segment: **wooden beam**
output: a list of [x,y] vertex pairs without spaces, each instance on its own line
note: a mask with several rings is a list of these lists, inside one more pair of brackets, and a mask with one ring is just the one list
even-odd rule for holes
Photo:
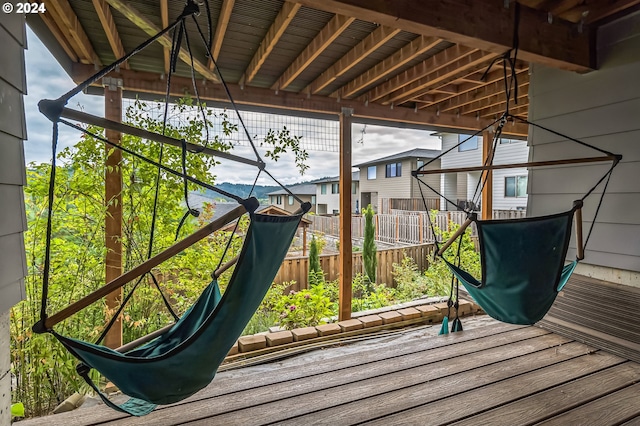
[[[235,2],[235,0],[223,0],[218,18],[211,49],[211,57],[217,61],[222,45],[230,19]],[[214,64],[210,57],[208,65],[212,71],[214,67]]]
[[[417,34],[442,38],[451,42],[494,53],[501,54],[512,47],[515,7],[505,8],[503,1],[482,1],[426,0],[422,1],[408,0],[382,1],[360,0],[292,0],[300,4],[325,11],[356,17],[363,20],[397,28]],[[551,67],[580,72],[587,72],[595,68],[594,30],[586,25],[581,32],[577,31],[574,24],[558,19],[549,24],[546,12],[521,5],[519,28],[520,33],[519,56],[522,60],[543,64]]]
[[351,208],[352,150],[352,118],[353,110],[349,108],[342,108],[340,115],[340,150],[339,183],[340,200],[339,205],[340,212],[339,223],[339,240],[340,244],[339,259],[339,321],[351,319],[352,288],[353,270],[352,240],[351,219],[352,215]]
[[631,8],[640,4],[640,0],[619,0],[615,1],[590,2],[566,11],[558,15],[560,18],[577,23],[584,19],[584,23],[587,25],[609,17],[626,9]]
[[270,27],[244,73],[242,79],[243,83],[248,85],[255,77],[257,73],[264,63],[269,55],[284,33],[287,27],[291,22],[302,5],[288,2],[284,2],[283,6]]
[[52,0],[47,3],[47,7],[58,26],[67,39],[74,48],[75,52],[81,61],[85,63],[90,63],[96,65],[102,65],[76,14],[67,0]]
[[295,60],[291,64],[280,77],[271,87],[274,90],[281,90],[287,87],[338,37],[356,18],[345,17],[340,15],[335,15],[316,36]]
[[[121,168],[122,152],[105,143],[106,158],[105,169],[105,201],[106,205],[105,226],[106,260],[105,258],[106,283],[114,280],[122,274],[122,173]],[[122,89],[117,87],[113,89],[105,86],[104,90],[105,112],[105,118],[119,123],[122,119]],[[122,319],[120,314],[105,336],[104,345],[111,348],[117,348],[122,346]],[[105,323],[109,321],[111,316],[119,308],[122,298],[122,289],[118,288],[106,296],[107,317]],[[119,132],[106,129],[105,136],[111,142],[119,145],[121,136]]]
[[359,43],[311,83],[303,92],[317,93],[333,82],[337,78],[344,74],[391,39],[400,32],[400,30],[383,26],[379,26]]
[[[162,30],[145,17],[123,0],[106,0],[113,8],[117,10],[133,23],[150,36],[154,36]],[[207,79],[215,82],[219,82],[217,75],[210,70],[206,65],[196,58],[192,58],[194,70]],[[179,58],[189,66],[191,66],[191,57],[186,49],[180,47],[179,54]],[[172,38],[167,34],[165,34],[158,39],[159,43],[170,49],[172,45]]]
[[477,171],[496,170],[516,168],[529,168],[547,166],[566,165],[613,161],[617,160],[615,156],[602,156],[600,157],[589,157],[573,159],[552,160],[531,162],[520,163],[479,166],[462,167],[458,168],[452,168],[416,171],[415,173],[421,175],[469,172]]
[[44,13],[39,15],[56,40],[71,60],[72,62],[76,63],[80,60],[76,52],[72,46],[58,26],[52,14],[52,9],[48,9]]
[[417,96],[421,96],[437,85],[447,84],[456,80],[460,75],[485,68],[488,62],[497,55],[481,51],[477,51],[452,62],[449,62],[446,66],[440,67],[433,72],[427,74],[402,88],[391,93],[380,100],[384,104],[394,103],[399,104],[403,103]]
[[389,57],[356,78],[331,95],[333,97],[349,98],[358,92],[372,85],[408,63],[438,45],[443,40],[433,37],[421,36],[406,45]]
[[[445,112],[457,109],[477,101],[480,101],[500,93],[503,93],[505,89],[505,85],[503,81],[498,80],[490,84],[485,85],[452,98],[436,105],[440,112]],[[519,96],[524,90],[525,94],[529,83],[529,75],[527,71],[524,71],[517,74],[517,81],[519,89]]]
[[[523,115],[525,119],[528,114],[529,103],[526,93],[519,96],[517,105],[512,100],[510,103],[510,107],[509,109],[511,114],[520,116]],[[502,103],[483,109],[477,112],[476,111],[476,115],[482,118],[496,118],[502,114],[505,110],[506,106],[506,102],[502,102]]]
[[[481,178],[484,183],[482,187],[481,200],[481,216],[482,220],[488,220],[492,219],[493,213],[493,174],[492,170],[484,170],[481,175]],[[487,164],[489,159],[493,156],[493,134],[489,131],[484,131],[482,135],[483,141],[482,153],[483,157],[483,163]]]
[[[353,108],[355,117],[394,123],[412,124],[443,129],[469,130],[476,131],[490,124],[493,120],[477,120],[473,117],[457,116],[453,114],[438,114],[411,108],[398,107],[394,108],[373,103],[367,104],[358,100],[343,100],[339,102],[329,96],[311,95],[282,91],[276,97],[271,89],[229,84],[229,90],[236,104],[292,111],[321,113],[338,115],[343,107]],[[124,80],[124,89],[163,96],[166,89],[166,82],[160,79],[158,74],[129,70],[121,70],[117,77]],[[228,99],[224,89],[219,85],[206,84],[201,81],[196,81],[201,100],[227,103]],[[187,94],[193,94],[192,79],[174,76],[172,80],[171,96],[181,97]],[[72,74],[73,81],[83,81],[95,72],[93,67],[74,63]],[[528,127],[520,123],[506,126],[505,132],[513,136],[522,137],[527,135]]]
[[[169,24],[168,5],[168,0],[160,0],[160,11],[162,28],[166,28]],[[170,71],[170,47],[163,46],[163,53],[164,73],[168,75]]]
[[[507,101],[505,93],[503,92],[485,98],[480,100],[475,101],[456,109],[457,113],[464,115],[473,113],[480,110],[501,104]],[[528,82],[518,86],[518,99],[523,98],[528,98],[528,90],[529,84]],[[513,97],[511,100],[511,104],[513,104]]]
[[[110,45],[116,60],[126,55],[126,53],[124,48],[109,6],[105,0],[93,0],[94,9],[95,8]],[[128,70],[129,66],[125,61],[122,67]]]
[[376,101],[422,78],[427,75],[436,71],[453,63],[466,55],[476,52],[477,50],[458,45],[454,45],[426,59],[420,63],[408,69],[386,82],[376,87],[364,95],[359,98],[371,101]]
[[159,253],[131,270],[126,272],[97,290],[63,309],[59,312],[47,318],[44,325],[46,330],[50,330],[53,326],[97,301],[123,286],[127,283],[137,278],[150,271],[157,266],[201,240],[228,223],[243,215],[247,211],[243,205],[238,205],[237,207],[206,225],[187,237]]

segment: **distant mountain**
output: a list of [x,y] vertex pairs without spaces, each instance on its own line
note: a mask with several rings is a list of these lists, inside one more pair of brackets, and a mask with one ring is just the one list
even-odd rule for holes
[[[251,184],[237,184],[224,182],[216,185],[215,186],[225,191],[243,198],[248,197],[251,192]],[[253,191],[252,195],[261,200],[267,200],[268,198],[267,194],[281,188],[277,186],[272,186],[256,185]],[[206,196],[214,199],[222,199],[228,201],[233,201],[213,191],[207,189],[205,193]]]

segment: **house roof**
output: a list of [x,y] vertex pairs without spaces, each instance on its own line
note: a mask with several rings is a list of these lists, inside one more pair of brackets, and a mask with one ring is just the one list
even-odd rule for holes
[[[294,194],[297,195],[316,195],[316,186],[312,182],[307,184],[299,184],[286,187]],[[274,191],[267,194],[268,195],[288,195],[287,191],[283,189],[279,189],[281,190]]]
[[[314,184],[324,183],[333,182],[338,182],[339,180],[339,176],[332,176],[334,177],[329,177],[318,179],[313,181]],[[358,171],[354,171],[356,172],[352,172],[352,181],[359,181],[360,172]]]
[[360,167],[378,164],[388,162],[394,160],[400,160],[408,158],[421,158],[430,159],[435,157],[441,154],[441,150],[434,150],[428,149],[414,148],[414,149],[407,151],[376,159],[372,160],[362,163],[354,165],[354,167]]

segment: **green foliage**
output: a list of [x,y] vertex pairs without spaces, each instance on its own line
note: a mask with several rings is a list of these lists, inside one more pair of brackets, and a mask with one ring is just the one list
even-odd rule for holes
[[[105,202],[105,159],[113,150],[91,136],[83,135],[75,145],[60,152],[56,178],[50,282],[47,312],[57,312],[105,283],[104,259],[106,255],[104,234]],[[76,360],[48,335],[32,334],[31,327],[39,318],[44,262],[49,172],[51,168],[49,164],[29,164],[25,197],[28,226],[25,236],[28,271],[26,300],[11,309],[11,346],[12,368],[17,384],[12,398],[24,402],[27,416],[46,414],[73,392],[89,390],[75,372]],[[122,224],[123,270],[129,270],[147,259],[156,181],[159,172],[156,167],[125,154],[119,167],[123,178],[121,205],[123,213]],[[152,270],[173,308],[180,315],[194,302],[211,280],[210,275],[220,261],[230,234],[219,231]],[[202,143],[206,125],[191,99],[184,99],[170,107],[167,127],[158,118],[164,105],[137,101],[125,112],[126,121],[132,125],[194,143]],[[144,277],[122,314],[123,341],[131,341],[173,321],[150,278]],[[159,178],[159,193],[152,255],[173,244],[179,222],[184,213],[184,180],[162,171]],[[55,331],[68,336],[90,341],[96,339],[112,314],[103,303],[95,303],[57,326]],[[221,131],[208,141],[208,147],[228,152],[233,146],[223,138],[238,130],[236,126],[228,122],[225,113],[217,116],[205,108],[207,123],[212,126],[214,120]],[[217,162],[213,157],[188,154],[186,158],[186,173],[200,180],[212,183]],[[160,145],[134,136],[122,135],[122,145],[151,159],[160,159]],[[164,145],[161,163],[177,171],[182,170],[182,149]],[[207,206],[198,219],[189,218],[182,227],[180,239],[210,220],[214,212],[213,206]],[[225,259],[238,255],[242,238],[235,236]],[[230,274],[226,273],[218,280],[223,292]],[[200,188],[189,183],[186,190],[192,191]],[[90,128],[95,134],[102,135],[102,129]],[[134,284],[128,284],[123,290],[126,295]],[[245,218],[240,225],[240,232],[248,224]],[[101,380],[95,371],[93,379]]]
[[363,260],[365,272],[371,283],[375,283],[376,281],[377,256],[376,255],[377,248],[375,244],[375,225],[373,221],[373,217],[374,213],[371,205],[370,204],[362,211],[365,218],[365,224],[363,248]]
[[13,417],[24,417],[25,415],[24,403],[15,403],[15,404],[11,404],[11,408],[10,409],[12,418]]
[[384,284],[375,284],[371,283],[367,275],[358,273],[353,277],[352,284],[352,311],[356,312],[388,306],[394,303],[395,299],[395,292],[393,288],[388,287]]
[[302,148],[300,143],[302,136],[292,135],[285,125],[280,131],[269,129],[263,143],[260,145],[266,145],[272,147],[265,153],[265,157],[272,159],[274,161],[278,161],[281,155],[288,152],[289,149],[294,155],[296,166],[302,176],[309,167],[306,163],[308,159],[308,152]]
[[[480,254],[476,249],[473,241],[471,238],[471,227],[469,227],[463,235],[461,246],[458,238],[448,249],[444,255],[447,260],[452,263],[456,262],[456,255],[458,251],[458,247],[460,244],[460,264],[463,269],[467,271],[473,276],[477,278],[481,277],[481,269]],[[429,287],[434,289],[435,294],[449,294],[451,282],[451,273],[448,267],[440,258],[436,258],[434,262],[431,262],[425,274]],[[442,230],[435,225],[436,235],[440,236],[438,240],[447,241],[450,237],[460,226],[450,221],[449,226],[449,230]]]
[[308,280],[310,285],[314,285],[324,281],[324,275],[320,263],[318,249],[318,244],[315,237],[313,235],[310,243],[309,256],[309,265]]
[[396,297],[398,301],[409,301],[424,297],[442,296],[447,295],[449,289],[438,285],[439,282],[428,279],[425,270],[425,274],[420,273],[414,259],[404,256],[400,264],[393,263],[393,274],[396,284],[395,290],[396,292]]
[[313,285],[310,289],[302,290],[298,292],[292,291],[287,295],[282,296],[276,306],[277,311],[280,312],[280,325],[288,330],[296,328],[310,326],[315,326],[323,323],[323,319],[333,315],[332,304],[330,299],[325,293],[325,288],[323,284]]

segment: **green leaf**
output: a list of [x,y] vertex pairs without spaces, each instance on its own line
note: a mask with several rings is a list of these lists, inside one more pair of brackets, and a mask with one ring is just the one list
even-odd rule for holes
[[11,405],[11,416],[14,417],[24,417],[25,415],[25,409],[23,403],[17,403]]

